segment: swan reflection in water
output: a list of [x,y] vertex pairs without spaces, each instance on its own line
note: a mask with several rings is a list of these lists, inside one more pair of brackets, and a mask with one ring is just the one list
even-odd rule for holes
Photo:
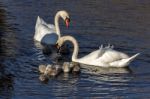
[[50,59],[52,63],[52,61],[56,61],[56,62],[61,59],[62,59],[62,56],[61,55],[56,47],[57,46],[54,46],[50,45],[52,46],[41,44],[40,42],[34,41],[35,48],[33,49],[35,52],[35,54],[39,61],[40,60],[46,60],[50,61]]
[[128,73],[132,73],[132,70],[128,67],[123,68],[111,67],[105,67],[107,68],[103,67],[93,66],[89,65],[81,64],[80,65],[82,69],[82,72],[86,73],[95,74],[116,74],[114,73],[118,74],[122,73],[123,74]]
[[[62,47],[59,49],[57,49],[57,46],[53,45],[55,46],[50,45],[49,47],[49,45],[41,44],[40,42],[36,41],[34,41],[35,48],[33,49],[35,52],[36,56],[38,59],[39,60],[50,60],[57,63],[59,60],[63,60],[68,61],[69,56],[70,52],[69,48],[68,50],[69,46],[68,44],[64,44],[63,47]],[[49,56],[48,57],[48,58],[45,57]]]
[[[95,95],[99,94],[107,96],[108,94],[108,98],[113,92],[120,91],[124,92],[122,91],[128,90],[128,86],[132,78],[132,76],[125,76],[133,72],[129,69],[131,68],[103,68],[95,66],[90,66],[82,64],[80,64],[81,69],[81,73],[77,76],[75,76],[71,73],[62,73],[56,77],[51,77],[49,78],[49,82],[56,82],[57,79],[57,83],[51,83],[47,86],[49,90],[49,92],[53,93],[53,95],[58,96],[66,96],[69,94],[73,94],[71,95],[75,98],[80,98],[77,96],[81,96],[80,92],[81,90],[85,90],[85,93],[90,94],[94,97]],[[74,93],[70,93],[71,92],[72,92]],[[75,94],[79,94],[77,95]],[[80,79],[81,78],[83,79]]]
[[[86,93],[88,93],[91,97],[91,95],[93,96],[92,98],[100,94],[102,94],[96,98],[104,97],[108,97],[111,98],[109,97],[115,94],[113,93],[123,93],[127,91],[131,87],[129,87],[131,82],[133,78],[132,74],[132,70],[129,68],[105,68],[94,66],[90,66],[82,64],[81,67],[82,75],[82,82],[78,84],[81,87],[79,88],[83,87],[83,89],[86,88],[85,94]],[[116,98],[120,96],[116,94]]]
[[[129,67],[123,68],[117,68],[113,67],[109,68],[111,67],[108,68],[93,66],[86,65],[73,62],[65,62],[61,65],[59,65],[53,64],[55,65],[51,64],[46,65],[48,66],[44,65],[39,65],[39,72],[44,75],[46,76],[44,77],[49,76],[53,76],[53,77],[57,76],[61,73],[63,72],[64,74],[72,72],[73,73],[79,73],[80,71],[80,67],[82,68],[82,72],[84,73],[97,74],[97,75],[100,74],[118,74],[122,73],[123,74],[130,73],[132,72]],[[43,77],[45,76],[40,76]]]

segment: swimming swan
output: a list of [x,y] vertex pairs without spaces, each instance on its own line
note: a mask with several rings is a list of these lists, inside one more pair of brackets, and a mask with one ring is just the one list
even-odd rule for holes
[[60,17],[64,20],[67,27],[69,26],[69,24],[70,20],[69,15],[66,11],[62,10],[63,11],[59,11],[56,13],[54,21],[55,25],[51,24],[47,24],[43,19],[38,16],[37,19],[35,29],[34,41],[35,40],[44,44],[51,45],[55,45],[58,39],[61,37],[59,25],[59,21],[58,23]]
[[60,38],[57,43],[58,43],[59,47],[60,46],[66,41],[69,41],[73,43],[74,47],[73,53],[72,56],[72,61],[75,62],[76,62],[89,65],[93,65],[103,67],[125,67],[129,65],[131,61],[132,61],[140,54],[138,53],[130,57],[124,53],[120,52],[108,47],[108,48],[99,47],[101,48],[97,50],[92,52],[89,54],[81,58],[76,57],[78,56],[78,54],[79,48],[78,43],[74,37],[70,36],[64,36]]

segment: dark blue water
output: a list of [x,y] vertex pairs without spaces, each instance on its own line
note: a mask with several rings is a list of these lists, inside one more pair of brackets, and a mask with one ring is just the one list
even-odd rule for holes
[[[62,98],[72,98],[76,99],[83,98],[101,98],[108,99],[106,98],[121,99],[150,99],[150,30],[150,0],[129,0],[123,1],[115,0],[111,1],[103,0],[34,0],[1,0],[0,3],[0,72],[0,99],[39,99]],[[141,54],[135,61],[130,64],[129,68],[115,69],[117,68],[101,68],[86,66],[82,66],[81,73],[78,75],[68,75],[62,74],[55,78],[50,78],[48,83],[43,83],[38,80],[40,75],[37,69],[40,64],[47,63],[51,61],[49,56],[44,55],[42,50],[34,43],[33,39],[35,22],[38,15],[45,19],[48,23],[53,23],[55,13],[59,10],[64,9],[68,11],[71,17],[71,24],[69,29],[65,28],[63,21],[60,21],[60,25],[61,31],[63,35],[71,35],[75,37],[78,41],[80,46],[80,50],[79,57],[85,55],[93,50],[97,49],[101,44],[107,45],[109,43],[114,45],[115,49],[126,53],[130,55],[140,52]]]

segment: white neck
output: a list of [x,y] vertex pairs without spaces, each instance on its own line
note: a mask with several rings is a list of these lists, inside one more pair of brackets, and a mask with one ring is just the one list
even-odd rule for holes
[[55,23],[56,32],[59,38],[61,37],[59,25],[59,20],[60,16],[59,11],[58,13],[56,13],[54,22],[55,20],[54,24]]
[[78,58],[78,54],[79,48],[78,43],[74,37],[70,36],[64,36],[59,39],[63,39],[63,42],[68,41],[72,42],[74,47],[73,53],[72,56],[72,61],[77,62],[78,60],[77,56]]

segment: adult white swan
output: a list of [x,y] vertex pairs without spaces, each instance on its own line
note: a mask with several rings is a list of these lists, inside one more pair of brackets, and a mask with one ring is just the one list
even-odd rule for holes
[[61,37],[59,25],[59,21],[58,23],[60,17],[65,21],[67,28],[69,25],[70,20],[69,15],[66,11],[62,10],[63,11],[58,11],[55,16],[54,23],[56,25],[51,24],[47,24],[43,19],[38,16],[37,19],[35,29],[34,41],[35,40],[42,43],[43,44],[51,45],[55,45],[58,39]]
[[73,43],[74,47],[72,58],[72,61],[85,64],[90,65],[92,65],[104,67],[124,67],[128,66],[130,62],[134,60],[139,54],[139,53],[136,54],[130,57],[124,53],[114,50],[111,48],[105,48],[101,47],[100,49],[90,53],[90,54],[87,55],[81,58],[76,57],[78,56],[78,54],[79,48],[78,43],[74,37],[70,36],[64,36],[60,38],[58,42],[57,42],[60,47],[65,41],[71,41]]

